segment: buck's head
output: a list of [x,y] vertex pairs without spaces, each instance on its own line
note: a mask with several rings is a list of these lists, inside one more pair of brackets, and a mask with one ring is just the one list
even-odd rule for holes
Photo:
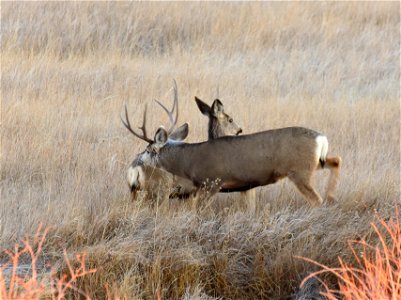
[[159,155],[160,149],[169,144],[180,142],[186,138],[188,134],[188,124],[186,123],[169,134],[167,130],[162,127],[159,128],[155,134],[153,141],[148,144],[144,151],[138,154],[128,169],[127,176],[128,185],[132,193],[134,193],[139,190],[155,190],[158,184],[163,181],[170,180],[169,176],[172,176],[158,167],[157,169],[157,162]]
[[[155,100],[167,113],[171,124],[169,129],[165,129],[163,126],[159,127],[155,134],[153,139],[151,139],[147,136],[146,125],[146,105],[145,108],[142,126],[138,128],[143,132],[140,134],[133,129],[129,121],[127,109],[125,105],[125,121],[122,116],[121,119],[124,125],[132,134],[148,143],[147,146],[143,152],[139,153],[128,169],[127,176],[128,185],[132,193],[134,193],[139,190],[152,188],[148,186],[153,183],[157,184],[162,177],[169,176],[166,172],[157,167],[157,163],[160,151],[166,145],[183,141],[188,136],[188,124],[186,123],[175,129],[178,117],[178,105],[177,88],[174,81],[174,102],[172,110],[170,111],[162,104],[159,101]],[[175,116],[172,115],[176,109]]]
[[222,103],[219,99],[215,99],[211,107],[195,96],[195,100],[199,109],[203,114],[209,118],[209,126],[208,131],[209,139],[213,139],[224,136],[231,135],[238,135],[243,132],[239,125],[234,122],[233,118],[224,112],[224,107]]

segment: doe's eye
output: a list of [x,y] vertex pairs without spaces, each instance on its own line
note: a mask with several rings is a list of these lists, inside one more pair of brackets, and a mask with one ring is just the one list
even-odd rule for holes
[[233,119],[231,117],[229,120],[229,123],[232,123],[233,121]]

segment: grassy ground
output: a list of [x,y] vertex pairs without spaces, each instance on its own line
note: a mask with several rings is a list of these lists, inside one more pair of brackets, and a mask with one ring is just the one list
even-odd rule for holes
[[[0,246],[7,249],[26,235],[33,235],[41,222],[51,228],[43,249],[44,256],[61,267],[63,247],[70,253],[88,252],[89,263],[99,270],[79,283],[99,299],[105,293],[104,284],[115,284],[115,289],[131,298],[148,298],[160,292],[161,298],[263,298],[284,299],[294,297],[301,279],[316,267],[293,257],[305,256],[331,266],[337,263],[337,256],[353,258],[347,247],[347,239],[374,239],[370,226],[376,211],[385,218],[393,214],[396,203],[400,203],[400,70],[399,49],[400,3],[379,2],[327,3],[41,3],[3,2],[1,9],[1,171]],[[177,80],[180,105],[180,122],[190,122],[190,143],[207,139],[206,118],[199,113],[194,102],[195,95],[208,102],[219,96],[228,111],[247,133],[298,124],[326,133],[330,143],[330,153],[340,155],[344,161],[335,205],[311,208],[288,181],[257,189],[258,211],[250,214],[242,194],[218,195],[199,214],[186,203],[165,200],[166,194],[156,196],[159,205],[151,206],[145,197],[131,203],[125,180],[126,167],[145,144],[131,136],[118,119],[125,100],[130,104],[132,122],[140,122],[145,102],[149,104],[148,127],[153,131],[161,124],[167,124],[167,118],[151,100],[155,98],[169,104],[173,77]],[[328,173],[320,172],[316,179],[319,191],[323,192]]]

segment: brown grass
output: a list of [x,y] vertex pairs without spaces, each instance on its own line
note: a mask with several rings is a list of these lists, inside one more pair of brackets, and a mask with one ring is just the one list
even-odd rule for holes
[[[395,205],[400,202],[400,92],[399,49],[400,3],[381,2],[351,3],[179,3],[105,3],[67,2],[45,3],[3,2],[1,9],[1,168],[0,248],[9,249],[26,235],[34,235],[40,223],[52,228],[41,252],[61,270],[66,268],[61,250],[66,248],[69,254],[88,252],[87,266],[99,271],[78,281],[78,287],[95,298],[106,297],[105,283],[112,285],[109,292],[134,298],[242,298],[290,298],[294,296],[303,277],[316,269],[313,265],[294,259],[296,255],[309,258],[331,267],[337,265],[337,256],[353,261],[352,251],[347,247],[347,240],[361,239],[374,244],[379,241],[370,225],[376,212],[385,219],[392,215]],[[197,110],[194,100],[195,94],[209,103],[218,96],[246,133],[267,129],[295,125],[305,126],[325,133],[329,139],[331,153],[340,155],[344,161],[335,204],[312,209],[288,181],[257,189],[257,212],[250,213],[241,194],[218,195],[199,214],[187,203],[166,200],[165,192],[156,196],[154,208],[142,195],[135,203],[130,201],[125,180],[125,171],[131,160],[146,145],[131,136],[118,120],[123,102],[128,99],[132,122],[140,121],[144,104],[155,98],[167,103],[170,99],[173,77],[178,83],[180,106],[180,122],[190,122],[190,142],[205,140],[207,121]],[[152,104],[149,108],[148,126],[153,130],[168,121],[158,107]],[[328,174],[321,172],[316,179],[318,190],[323,192]]]

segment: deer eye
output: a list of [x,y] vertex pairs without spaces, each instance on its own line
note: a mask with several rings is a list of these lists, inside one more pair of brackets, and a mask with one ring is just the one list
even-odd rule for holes
[[148,146],[150,147],[146,148],[146,153],[150,155],[157,154],[158,151],[157,151],[156,147]]
[[233,121],[233,119],[231,117],[229,120],[229,123],[232,123]]

